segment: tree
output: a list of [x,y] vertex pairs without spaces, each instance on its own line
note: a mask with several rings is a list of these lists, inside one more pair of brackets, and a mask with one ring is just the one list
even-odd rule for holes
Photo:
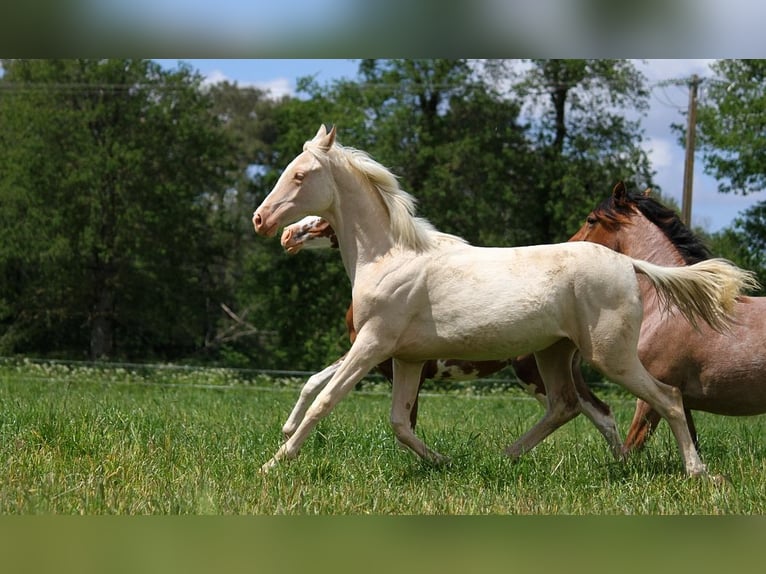
[[762,287],[761,292],[766,285],[766,202],[760,202],[746,210],[740,216],[736,218],[733,225],[715,234],[710,238],[711,250],[717,255],[731,260],[740,266],[755,272]]
[[640,187],[652,187],[652,174],[646,152],[641,147],[640,115],[648,108],[648,93],[643,76],[629,60],[561,60],[489,61],[484,70],[497,85],[508,85],[508,96],[521,102],[530,121],[529,132],[537,157],[533,186],[528,191],[528,204],[521,209],[528,228],[528,242],[537,243],[564,240],[580,225],[582,218],[608,191],[616,181],[623,180]]
[[150,61],[118,60],[4,60],[5,75],[0,82],[0,224],[12,239],[0,252],[0,265],[10,278],[0,288],[3,315],[0,336],[4,350],[43,352],[85,349],[95,358],[153,353],[171,357],[201,346],[211,325],[206,301],[216,296],[208,262],[222,255],[206,225],[210,206],[225,189],[226,158],[231,147],[210,110],[210,100],[201,89],[201,77],[184,66],[169,73]]
[[[704,82],[704,97],[698,106],[697,119],[697,145],[703,156],[705,172],[719,180],[718,191],[746,194],[763,190],[766,186],[766,60],[718,60],[711,67],[715,75]],[[684,127],[676,126],[677,131],[684,133]]]

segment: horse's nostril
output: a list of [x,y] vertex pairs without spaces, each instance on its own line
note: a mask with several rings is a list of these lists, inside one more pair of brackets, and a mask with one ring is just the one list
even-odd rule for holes
[[254,225],[259,228],[262,224],[262,218],[260,214],[256,213],[253,218]]

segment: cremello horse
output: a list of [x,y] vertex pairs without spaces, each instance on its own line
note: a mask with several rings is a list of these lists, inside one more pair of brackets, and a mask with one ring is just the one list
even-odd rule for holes
[[[470,361],[455,359],[432,359],[425,362],[421,373],[420,388],[426,379],[434,382],[453,381],[468,381],[486,377],[499,371],[512,363],[512,359],[480,361]],[[287,253],[293,255],[304,249],[314,250],[338,248],[337,236],[328,222],[321,217],[308,216],[284,228],[281,238],[281,245]],[[287,439],[293,434],[302,420],[307,409],[320,391],[328,384],[344,359],[345,355],[321,371],[311,376],[302,387],[297,401],[282,429],[284,435]],[[536,376],[532,385],[525,385],[523,380],[519,381],[529,394],[545,405],[545,388],[537,373],[537,368],[533,357],[529,356],[531,362],[529,366]],[[608,417],[611,412],[609,407],[592,394],[583,380],[582,387],[578,386],[578,392],[597,407]],[[389,358],[375,368],[393,383],[393,359]],[[353,303],[346,312],[345,321],[352,344],[356,337],[356,332],[353,322]],[[410,425],[413,430],[416,426],[419,400],[416,395],[410,414]]]
[[575,351],[602,373],[648,403],[669,422],[689,476],[707,472],[689,435],[679,391],[655,380],[640,363],[636,351],[643,310],[636,274],[648,277],[668,306],[674,305],[694,325],[699,316],[718,330],[726,330],[728,316],[740,292],[754,283],[753,276],[722,260],[708,260],[689,267],[666,268],[629,258],[597,244],[581,242],[519,248],[477,248],[434,230],[427,222],[414,216],[414,198],[399,188],[394,175],[364,153],[335,143],[335,128],[328,132],[323,125],[301,153],[288,165],[271,192],[252,216],[256,233],[273,237],[279,228],[312,213],[326,219],[335,229],[343,262],[351,282],[357,337],[329,384],[317,396],[295,432],[261,468],[266,472],[281,460],[295,457],[313,428],[376,365],[392,356],[394,369],[391,421],[397,439],[425,460],[437,463],[446,460],[415,435],[408,423],[424,360],[446,357],[480,360],[500,359],[534,352],[548,395],[547,409],[540,421],[506,450],[507,455],[518,458],[582,410],[607,438],[617,456],[622,449],[613,418],[605,422],[601,414],[579,400],[570,369]]

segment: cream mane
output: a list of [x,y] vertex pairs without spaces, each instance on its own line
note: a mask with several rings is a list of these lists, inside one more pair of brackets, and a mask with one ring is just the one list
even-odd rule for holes
[[400,247],[417,251],[428,251],[445,242],[466,243],[463,239],[456,236],[440,232],[426,219],[415,216],[417,200],[410,194],[400,188],[396,176],[378,162],[373,159],[366,152],[334,143],[329,152],[323,150],[310,142],[303,147],[319,157],[323,157],[336,164],[343,162],[361,174],[373,190],[378,193],[387,209],[390,219],[391,231],[396,242]]

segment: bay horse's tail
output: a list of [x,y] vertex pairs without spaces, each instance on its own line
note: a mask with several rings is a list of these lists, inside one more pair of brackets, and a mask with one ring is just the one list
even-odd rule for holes
[[673,267],[663,267],[641,260],[632,259],[635,272],[645,275],[655,287],[666,311],[675,306],[695,328],[699,328],[696,320],[700,317],[718,332],[724,332],[728,330],[735,302],[744,291],[759,289],[759,283],[752,272],[741,269],[725,259],[715,258],[702,261],[689,266]]

